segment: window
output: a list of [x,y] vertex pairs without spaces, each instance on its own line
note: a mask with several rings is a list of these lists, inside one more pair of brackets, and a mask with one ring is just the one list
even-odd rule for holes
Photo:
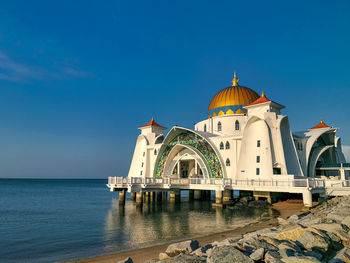
[[240,130],[240,124],[238,120],[236,120],[235,125],[235,130]]
[[207,130],[207,127],[205,123],[204,125],[204,132],[208,131]]
[[154,150],[154,155],[157,155],[157,149]]
[[217,127],[218,131],[221,131],[222,129],[222,127],[221,122],[218,122]]
[[257,147],[260,147],[261,145],[261,141],[259,139],[257,142]]
[[143,152],[143,158],[145,156],[145,152]]
[[230,161],[227,157],[226,164],[226,166],[230,166]]
[[220,144],[220,150],[223,150],[224,149],[224,145],[222,141]]
[[141,167],[145,166],[144,165],[144,162],[143,161]]
[[260,163],[260,156],[257,156],[256,161],[258,163]]
[[230,144],[227,140],[225,147],[225,149],[228,149],[226,150],[230,149]]
[[142,175],[142,171],[143,172],[141,169],[140,175]]
[[256,175],[260,175],[260,168],[256,168]]
[[273,174],[281,174],[281,168],[273,168]]

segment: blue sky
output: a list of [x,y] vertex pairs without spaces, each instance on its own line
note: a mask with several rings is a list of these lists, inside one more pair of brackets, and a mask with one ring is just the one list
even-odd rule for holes
[[178,125],[191,128],[194,123],[206,118],[208,104],[217,91],[230,85],[234,70],[238,75],[241,84],[249,87],[260,93],[263,89],[269,98],[287,106],[283,114],[288,114],[293,131],[304,130],[317,124],[322,117],[327,124],[341,128],[339,132],[344,145],[350,145],[349,103],[350,93],[350,1],[321,1],[67,1],[0,1],[0,114],[1,118],[0,177],[101,178],[113,175],[126,175],[128,170],[139,127],[149,121],[153,115],[157,122],[167,127]]

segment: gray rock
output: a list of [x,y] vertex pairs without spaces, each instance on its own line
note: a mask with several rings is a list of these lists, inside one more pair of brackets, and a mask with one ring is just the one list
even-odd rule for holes
[[287,219],[287,221],[288,223],[295,224],[298,222],[299,218],[299,216],[297,215],[293,215],[291,216]]
[[287,263],[318,263],[322,262],[313,257],[301,255],[297,255],[289,257],[284,257],[282,258],[282,262]]
[[265,253],[264,262],[267,263],[283,263],[283,261],[281,259],[281,255],[276,251],[268,251]]
[[324,253],[328,250],[330,242],[331,241],[326,239],[326,238],[315,233],[310,231],[305,231],[298,239],[296,242],[298,245],[307,250],[310,250],[322,253]]
[[265,250],[264,248],[260,248],[256,250],[250,255],[250,258],[255,261],[258,261],[263,259],[264,257]]
[[199,248],[199,242],[196,240],[187,240],[189,241],[185,241],[176,243],[169,245],[166,251],[164,252],[167,254],[171,257],[173,257],[181,253],[188,254],[195,250]]
[[127,258],[126,258],[117,262],[118,263],[133,263],[133,260],[129,257]]
[[279,224],[281,225],[285,225],[288,224],[287,220],[284,219],[280,217],[277,218]]
[[174,263],[172,262],[181,263],[204,263],[206,262],[206,258],[204,257],[199,257],[195,255],[180,254],[172,258],[164,259],[160,261],[156,262],[167,263]]
[[301,250],[300,247],[295,244],[294,242],[286,240],[282,241],[278,246],[277,245],[278,249],[290,249],[294,251],[295,252],[299,252],[300,254]]
[[214,247],[210,255],[207,259],[207,263],[239,263],[243,262],[248,263],[253,263],[254,261],[247,256],[245,255],[237,249],[232,246],[223,246],[219,247]]
[[190,254],[193,254],[199,256],[206,256],[207,251],[212,248],[213,248],[213,245],[212,244],[208,244],[204,246],[197,249]]
[[307,251],[305,252],[304,253],[305,256],[313,257],[319,260],[320,262],[323,257],[323,255],[314,251]]
[[329,261],[329,263],[349,263],[350,261],[350,248],[344,248],[338,252],[334,258]]

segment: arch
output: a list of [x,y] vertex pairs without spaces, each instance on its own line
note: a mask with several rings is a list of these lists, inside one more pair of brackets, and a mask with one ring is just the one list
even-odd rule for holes
[[187,145],[176,144],[171,150],[168,154],[168,157],[164,165],[164,170],[165,176],[167,176],[171,175],[174,170],[177,166],[179,162],[185,159],[185,160],[192,159],[196,161],[202,171],[202,173],[203,177],[208,178],[209,178],[210,174],[210,169],[203,155],[195,148],[191,146]]
[[220,150],[224,150],[224,145],[222,141],[220,144]]
[[311,177],[315,177],[315,172],[317,161],[319,160],[323,153],[324,153],[328,150],[334,147],[331,145],[328,146],[320,147],[315,149],[313,152],[309,162],[308,169],[308,176]]
[[218,116],[221,116],[226,114],[221,110],[220,112],[219,110]]
[[154,155],[157,155],[157,149],[154,150]]
[[217,129],[218,131],[222,131],[222,125],[220,121],[219,121],[217,125]]
[[232,109],[228,109],[230,110],[227,110],[226,115],[230,115],[235,113],[234,112]]
[[166,160],[167,162],[168,155],[172,148],[177,144],[191,146],[200,152],[203,156],[209,168],[208,172],[210,177],[215,178],[222,178],[225,176],[223,168],[223,163],[215,147],[202,135],[195,131],[181,127],[176,126],[172,128],[165,138],[163,144],[159,150],[155,164],[153,176],[159,178],[163,177],[164,171],[164,167]]
[[244,114],[244,111],[242,109],[238,109],[236,112],[236,114]]
[[238,130],[240,130],[240,124],[238,120],[236,120],[235,123],[235,128],[236,132]]
[[164,139],[164,135],[160,135],[156,137],[155,140],[155,144],[161,144],[162,143]]
[[225,149],[228,150],[230,149],[230,143],[227,141],[225,145]]
[[218,115],[214,112],[212,115],[212,117],[216,117]]
[[230,159],[228,157],[226,160],[226,166],[230,166]]
[[205,123],[204,126],[204,132],[207,132],[207,127]]

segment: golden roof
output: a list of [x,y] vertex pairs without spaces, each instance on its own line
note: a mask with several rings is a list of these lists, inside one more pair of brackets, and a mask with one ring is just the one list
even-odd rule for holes
[[232,86],[224,89],[220,91],[214,96],[209,105],[208,110],[209,111],[210,111],[216,108],[235,105],[248,105],[252,103],[257,100],[260,96],[253,90],[249,88],[242,86],[241,87],[238,83],[239,79],[236,76],[236,72],[232,81]]

